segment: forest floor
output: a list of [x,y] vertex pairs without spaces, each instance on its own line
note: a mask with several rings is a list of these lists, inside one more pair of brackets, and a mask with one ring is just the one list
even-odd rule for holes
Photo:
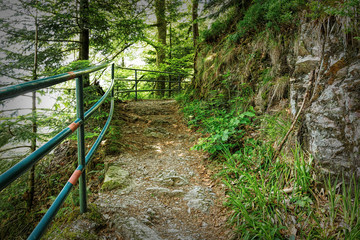
[[[190,149],[201,135],[190,130],[182,116],[175,100],[144,100],[144,101],[116,103],[114,117],[114,122],[121,125],[117,141],[122,143],[122,152],[105,157],[104,164],[107,171],[105,175],[105,182],[118,173],[122,179],[115,189],[102,187],[97,194],[92,193],[89,202],[95,204],[97,211],[101,213],[106,223],[100,227],[85,218],[79,219],[72,225],[72,229],[79,229],[83,232],[90,232],[95,239],[159,239],[184,240],[197,239],[212,240],[231,239],[232,231],[227,224],[227,219],[230,213],[223,205],[225,198],[225,192],[221,182],[214,177],[217,170],[216,166],[209,163],[206,154]],[[108,142],[104,144],[112,144]]]

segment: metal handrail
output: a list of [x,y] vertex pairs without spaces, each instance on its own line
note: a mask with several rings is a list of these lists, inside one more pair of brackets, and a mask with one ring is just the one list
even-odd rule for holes
[[37,90],[55,85],[78,77],[83,75],[97,71],[106,67],[111,63],[108,62],[103,64],[79,70],[72,71],[54,76],[44,78],[15,85],[0,88],[0,101],[9,98],[14,97],[30,92]]
[[[41,147],[15,165],[0,176],[0,191],[6,187],[22,175],[37,162],[58,145],[66,138],[76,130],[78,130],[78,161],[79,165],[53,203],[31,234],[27,239],[39,239],[44,233],[51,221],[58,211],[68,195],[73,186],[80,180],[79,186],[80,192],[80,209],[82,213],[86,211],[87,206],[86,193],[85,169],[101,142],[110,124],[114,109],[114,63],[105,63],[100,65],[62,74],[12,86],[0,88],[0,100],[11,98],[26,93],[55,85],[76,78],[77,119]],[[106,92],[89,110],[84,113],[83,76],[107,67],[111,64],[112,69],[111,74],[111,84]],[[109,116],[102,130],[97,139],[85,157],[84,128],[84,123],[105,100],[111,93],[111,104]]]
[[141,82],[157,82],[178,83],[178,81],[161,80],[147,79],[139,79],[135,80],[137,79],[121,78],[117,78],[114,80],[120,80],[126,82],[132,82],[136,80],[136,81]]
[[[99,146],[110,124],[114,110],[114,83],[115,79],[114,74],[115,64],[110,62],[83,69],[69,72],[16,85],[0,88],[0,101],[51,86],[74,79],[76,79],[76,89],[77,119],[42,146],[19,162],[0,176],[0,191],[1,191],[22,175],[76,130],[77,130],[78,152],[78,166],[69,179],[50,207],[28,238],[29,239],[39,239],[45,232],[50,223],[57,213],[75,184],[79,179],[80,203],[80,209],[81,213],[85,212],[87,208],[86,191],[86,167]],[[131,90],[135,93],[135,100],[137,100],[137,92],[162,91],[173,91],[176,89],[171,89],[171,83],[178,83],[178,90],[181,91],[181,74],[148,70],[145,70],[119,67],[120,68],[135,71],[135,90]],[[107,67],[111,64],[111,82],[110,86],[103,96],[88,110],[84,113],[83,76]],[[111,104],[108,118],[101,132],[93,145],[85,156],[85,137],[84,123],[107,98],[110,94],[111,98]],[[161,89],[137,90],[137,83],[142,80],[137,78],[137,71],[151,72],[177,75],[177,81],[164,81],[169,83],[169,89]],[[151,80],[157,82],[162,80]],[[124,90],[119,93],[129,90]]]
[[[135,71],[134,72],[134,79],[126,78],[119,78],[115,79],[118,80],[126,82],[131,82],[131,81],[135,82],[134,86],[134,90],[130,89],[124,89],[116,92],[119,93],[130,93],[134,92],[135,94],[135,101],[137,101],[139,92],[169,92],[169,97],[173,91],[178,91],[178,93],[181,89],[181,81],[183,74],[176,73],[172,72],[164,72],[152,70],[147,70],[130,68],[120,67],[116,67],[120,69]],[[141,82],[161,82],[168,83],[168,89],[148,89],[138,90],[138,83]],[[139,71],[146,72],[165,74],[169,75],[169,80],[153,79],[144,79],[138,78],[137,74]],[[172,84],[170,83],[177,83],[177,89],[172,89]],[[171,80],[171,75],[176,76],[176,80]]]
[[136,71],[134,70],[139,71],[148,72],[161,73],[175,75],[183,75],[178,73],[172,72],[165,72],[153,70],[137,69],[132,68],[120,67],[116,67],[122,69]]

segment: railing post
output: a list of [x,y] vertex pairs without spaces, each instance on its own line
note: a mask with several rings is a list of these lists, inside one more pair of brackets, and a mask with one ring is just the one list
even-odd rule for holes
[[137,81],[138,83],[137,78],[137,70],[135,70],[135,101],[137,101]]
[[77,118],[79,118],[82,120],[82,124],[79,127],[77,131],[78,153],[78,164],[83,166],[84,168],[81,176],[79,179],[80,205],[80,211],[81,213],[85,213],[87,209],[86,183],[86,172],[85,165],[86,167],[85,158],[85,141],[84,118],[84,109],[83,86],[83,77],[81,76],[76,79],[76,90],[77,112]]

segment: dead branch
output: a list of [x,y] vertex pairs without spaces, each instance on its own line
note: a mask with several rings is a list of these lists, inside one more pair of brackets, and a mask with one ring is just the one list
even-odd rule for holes
[[289,129],[279,146],[276,150],[273,157],[272,161],[275,161],[278,156],[280,153],[289,135],[294,128],[297,121],[304,108],[304,107],[310,91],[311,89],[312,84],[315,78],[315,71],[314,69],[311,73],[309,81],[308,86],[304,95],[303,101],[301,106],[293,120],[291,125]]

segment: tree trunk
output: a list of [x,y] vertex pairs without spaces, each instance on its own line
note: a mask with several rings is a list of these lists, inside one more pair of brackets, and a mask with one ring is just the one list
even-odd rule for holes
[[192,19],[193,25],[192,23],[193,35],[194,53],[194,61],[193,66],[194,72],[193,79],[193,83],[194,85],[195,81],[197,74],[197,59],[198,51],[197,46],[199,35],[199,31],[197,19],[198,19],[198,8],[199,0],[193,0],[192,9]]
[[[88,18],[89,0],[80,0],[80,7],[79,12],[80,20],[79,24],[80,30],[79,42],[80,40],[79,56],[79,60],[89,60],[89,35]],[[85,76],[83,80],[84,82],[84,87],[86,87],[90,85],[89,78],[89,76]]]
[[[169,56],[170,62],[171,64],[172,54],[172,25],[170,21],[169,28]],[[168,89],[169,89],[168,93],[168,97],[171,98],[171,93],[172,95],[171,89],[172,85],[171,87],[171,75],[167,76],[169,77]]]
[[[156,63],[159,68],[165,61],[166,53],[165,55],[166,37],[166,33],[167,29],[166,29],[165,8],[165,0],[155,0],[155,12],[157,21],[158,39],[158,40],[157,54]],[[165,82],[157,82],[156,85],[156,90],[165,89]],[[164,97],[164,95],[165,91],[157,91],[157,96],[160,97]],[[163,81],[166,79],[162,76],[161,76],[157,79]]]
[[[37,137],[36,139],[37,130],[36,107],[36,92],[35,90],[32,94],[32,131],[33,135],[31,139],[31,152],[35,152],[36,148]],[[34,196],[35,188],[35,163],[31,168],[29,173],[28,182],[28,186],[29,192],[27,202],[27,206],[30,211],[31,207],[32,209]],[[37,15],[35,15],[35,37],[34,42],[35,40],[34,49],[34,59],[33,74],[32,79],[35,80],[39,77],[37,76],[38,60],[38,26]]]

